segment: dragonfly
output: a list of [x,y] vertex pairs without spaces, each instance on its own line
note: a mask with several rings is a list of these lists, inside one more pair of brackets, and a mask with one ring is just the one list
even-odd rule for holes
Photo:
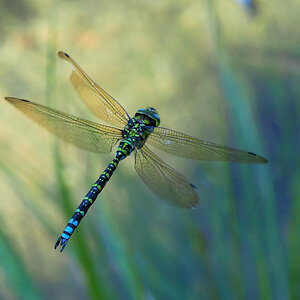
[[139,108],[132,119],[123,107],[88,76],[74,59],[65,52],[59,51],[58,56],[72,64],[71,82],[87,107],[98,117],[111,125],[104,125],[93,122],[23,99],[12,97],[4,97],[7,101],[49,131],[66,141],[88,151],[99,153],[110,153],[113,147],[118,144],[114,158],[92,186],[74,213],[54,246],[55,250],[59,246],[62,253],[71,236],[98,196],[112,176],[122,160],[134,153],[135,161],[135,168],[138,174],[148,187],[161,198],[179,207],[186,208],[194,208],[198,201],[198,195],[195,186],[187,180],[185,176],[167,164],[149,149],[149,145],[153,146],[170,154],[191,159],[211,161],[229,161],[239,163],[267,163],[266,159],[254,153],[212,143],[171,129],[160,127],[160,116],[154,107]]

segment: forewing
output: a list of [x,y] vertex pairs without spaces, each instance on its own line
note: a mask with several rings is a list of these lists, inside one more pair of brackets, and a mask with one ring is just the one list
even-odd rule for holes
[[236,149],[224,146],[209,142],[166,128],[156,127],[147,139],[147,143],[148,143],[168,153],[179,156],[194,159],[212,161],[228,161],[242,163],[267,163],[266,159],[254,153]]
[[162,198],[180,207],[187,208],[192,208],[198,203],[198,197],[193,185],[189,183],[185,177],[177,171],[172,168],[165,163],[151,151],[147,146],[143,146],[140,150],[136,150],[135,155],[135,169],[142,179],[148,186],[151,190]]
[[122,138],[121,130],[108,126],[102,125],[79,118],[73,116],[53,109],[48,108],[42,105],[25,100],[11,97],[5,97],[6,100],[39,124],[62,139],[81,148],[92,152],[105,153],[109,153],[116,142]]
[[97,116],[103,120],[109,123],[118,127],[124,127],[127,123],[129,119],[128,115],[122,106],[112,97],[107,93],[91,79],[73,59],[67,54],[61,51],[57,53],[60,57],[70,62],[73,66],[72,73],[70,79],[73,85],[82,99],[90,110]]

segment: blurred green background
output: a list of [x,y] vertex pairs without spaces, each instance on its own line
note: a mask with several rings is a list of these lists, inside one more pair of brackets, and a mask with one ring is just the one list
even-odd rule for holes
[[153,106],[160,112],[161,125],[208,140],[258,153],[269,159],[268,165],[245,165],[191,161],[157,152],[164,160],[187,176],[198,188],[200,203],[195,210],[183,210],[169,205],[150,192],[135,172],[132,158],[123,162],[78,229],[62,254],[52,249],[55,242],[85,194],[113,156],[91,154],[59,141],[4,101],[0,103],[0,299],[296,299],[300,299],[300,206],[299,133],[300,57],[299,26],[300,4],[298,0],[278,1],[257,0],[254,11],[233,0],[141,1],[64,1],[32,1],[2,0],[0,4],[0,96],[13,96],[28,99],[94,121],[98,121],[84,105],[69,82],[70,65],[57,57],[57,50],[67,51],[96,82],[119,101],[132,116],[138,108]]

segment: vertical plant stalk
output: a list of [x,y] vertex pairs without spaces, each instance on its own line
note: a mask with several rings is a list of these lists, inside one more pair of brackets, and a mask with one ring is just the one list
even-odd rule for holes
[[17,298],[27,300],[31,299],[36,300],[41,299],[41,298],[31,276],[28,272],[26,266],[16,248],[11,241],[8,235],[0,229],[0,261],[1,269],[3,272],[7,281],[7,286],[13,288],[14,294],[18,296]]
[[[237,167],[241,176],[240,183],[244,195],[246,195],[246,199],[241,199],[241,207],[239,223],[241,231],[241,241],[243,248],[248,250],[251,258],[256,264],[256,270],[249,278],[249,272],[251,269],[251,261],[246,262],[246,272],[244,272],[245,285],[248,296],[253,295],[253,288],[257,288],[255,281],[253,284],[252,279],[258,277],[258,285],[261,298],[270,298],[274,297],[283,298],[289,298],[287,286],[287,272],[283,257],[283,243],[280,239],[275,207],[276,199],[274,189],[267,166],[258,170],[251,169],[253,176],[249,177],[247,171],[242,167]],[[235,136],[240,138],[247,137],[244,141],[248,140],[255,149],[262,149],[263,147],[256,130],[254,117],[251,115],[249,105],[248,96],[241,74],[236,75],[238,70],[233,70],[232,64],[226,50],[226,41],[223,37],[222,30],[215,11],[211,10],[211,14],[214,15],[212,25],[214,35],[215,57],[221,88],[227,101],[227,108],[233,124],[232,129]],[[255,199],[248,196],[253,194],[253,188],[261,200],[261,205],[262,211],[256,212]],[[246,222],[247,217],[254,222],[254,228],[249,228],[249,223]],[[255,235],[250,239],[246,238],[249,233]],[[216,4],[212,4],[211,8]]]

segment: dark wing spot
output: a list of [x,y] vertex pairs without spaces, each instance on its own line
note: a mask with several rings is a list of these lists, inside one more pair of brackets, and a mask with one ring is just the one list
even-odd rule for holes
[[5,100],[9,101],[13,101],[17,100],[25,102],[30,102],[30,101],[23,99],[16,98],[12,97],[4,97]]
[[256,154],[251,152],[248,152],[248,154],[256,156]]
[[196,186],[194,184],[190,183],[189,185],[194,189],[197,190]]

